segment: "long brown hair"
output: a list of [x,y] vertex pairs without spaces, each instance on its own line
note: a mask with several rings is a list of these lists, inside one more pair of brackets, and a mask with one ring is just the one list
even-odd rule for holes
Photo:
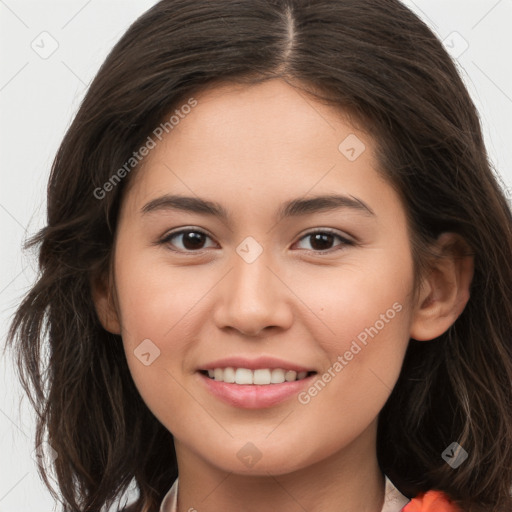
[[[475,256],[475,270],[469,303],[451,328],[432,343],[410,341],[400,378],[379,417],[378,456],[381,467],[408,497],[433,488],[445,491],[465,510],[506,511],[512,508],[512,215],[486,154],[477,112],[451,58],[429,28],[398,0],[162,0],[133,23],[108,56],[91,85],[55,157],[49,183],[47,225],[26,243],[39,248],[40,276],[15,313],[7,346],[14,346],[21,381],[38,415],[36,445],[47,439],[58,455],[52,464],[65,510],[93,512],[111,506],[134,481],[140,493],[131,510],[155,511],[178,474],[172,436],[148,409],[135,387],[128,368],[121,338],[104,330],[97,317],[91,295],[90,277],[109,271],[121,194],[138,166],[114,183],[110,181],[170,113],[199,91],[224,80],[248,84],[281,77],[313,97],[351,114],[373,135],[378,146],[381,171],[400,193],[409,219],[417,264],[428,246],[444,231],[460,233]],[[441,457],[443,450],[455,440],[470,457],[455,471]],[[57,500],[48,476],[48,468],[39,471]],[[44,365],[43,353],[49,352],[48,365]]]

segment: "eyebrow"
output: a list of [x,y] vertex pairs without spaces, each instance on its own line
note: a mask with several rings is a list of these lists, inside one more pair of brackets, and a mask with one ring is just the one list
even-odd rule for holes
[[[299,198],[291,200],[283,204],[277,212],[276,216],[279,221],[285,218],[294,217],[320,212],[324,212],[342,209],[349,209],[358,211],[368,215],[375,215],[372,209],[364,202],[360,199],[354,196],[340,195],[331,194],[329,195],[321,195],[305,199]],[[143,215],[158,211],[167,210],[176,210],[217,217],[227,222],[230,216],[228,211],[220,204],[216,202],[196,197],[166,194],[150,201],[141,208],[141,212]]]

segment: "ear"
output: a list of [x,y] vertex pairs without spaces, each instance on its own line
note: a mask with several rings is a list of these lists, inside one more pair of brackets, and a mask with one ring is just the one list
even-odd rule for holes
[[90,283],[93,300],[98,317],[104,329],[114,334],[121,334],[121,326],[115,298],[115,291],[110,280],[109,276],[101,275],[96,275],[90,278]]
[[429,274],[423,277],[411,325],[410,338],[421,341],[432,340],[448,330],[465,308],[470,296],[470,287],[474,271],[474,259],[465,241],[458,235],[454,233],[444,233],[438,238],[435,248],[438,255],[432,259]]

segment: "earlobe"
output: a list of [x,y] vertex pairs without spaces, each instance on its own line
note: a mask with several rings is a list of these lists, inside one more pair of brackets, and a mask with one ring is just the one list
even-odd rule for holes
[[437,239],[436,251],[439,255],[432,260],[429,274],[423,278],[411,326],[410,338],[421,341],[432,340],[447,331],[463,311],[470,297],[470,288],[474,271],[474,259],[465,241],[458,235],[454,233],[444,233]]
[[114,334],[121,334],[121,327],[116,303],[114,296],[113,286],[111,284],[109,279],[104,276],[95,276],[91,278],[90,283],[93,300],[99,320],[104,329]]

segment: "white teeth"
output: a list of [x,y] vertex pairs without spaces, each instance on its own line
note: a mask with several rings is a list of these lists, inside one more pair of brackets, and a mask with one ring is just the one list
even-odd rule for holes
[[271,375],[271,383],[275,384],[277,383],[281,383],[285,382],[285,371],[282,369],[273,369]]
[[289,370],[291,371],[287,371],[285,375],[285,379],[288,383],[289,382],[296,380],[297,374],[297,372],[293,371]]
[[228,383],[234,383],[244,385],[250,384],[259,385],[277,384],[305,379],[309,372],[304,371],[298,372],[291,370],[286,370],[278,368],[274,369],[260,369],[252,370],[244,368],[238,368],[228,367],[226,368],[217,368],[208,370],[208,376],[217,381],[222,381]]
[[[251,370],[243,368],[238,368],[235,372],[235,380],[236,384],[253,384],[253,373]],[[224,370],[220,369],[219,369],[221,373]],[[222,380],[217,378],[214,380]]]
[[256,369],[258,370],[254,370],[254,384],[260,385],[264,385],[272,383],[271,382],[271,373],[269,369]]
[[[235,383],[235,371],[233,368],[229,367],[224,369],[223,378],[222,380],[227,383]],[[215,380],[219,380],[221,379],[217,379]]]

